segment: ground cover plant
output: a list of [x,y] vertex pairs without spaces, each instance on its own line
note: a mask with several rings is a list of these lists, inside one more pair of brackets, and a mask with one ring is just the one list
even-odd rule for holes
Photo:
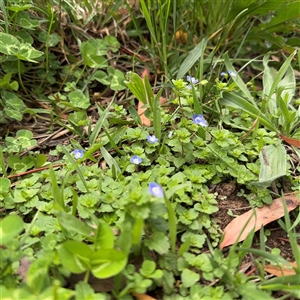
[[0,0],[0,215],[0,294],[3,299],[140,299],[300,299],[299,197],[300,187],[300,102],[299,96],[300,54],[299,49],[300,1],[186,1],[182,0],[98,1],[4,1]]

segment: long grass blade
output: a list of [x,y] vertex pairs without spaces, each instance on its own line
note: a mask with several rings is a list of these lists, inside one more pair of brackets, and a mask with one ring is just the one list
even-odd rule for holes
[[[254,102],[253,98],[246,85],[237,73],[236,72],[236,76],[233,76],[231,77],[232,79],[243,93],[244,95],[247,99],[249,101],[253,104],[252,105],[256,107],[256,103]],[[225,53],[224,56],[224,63],[226,67],[227,71],[233,71],[235,70],[230,60],[228,53]]]
[[181,79],[193,66],[200,57],[204,55],[204,52],[207,45],[207,38],[204,38],[190,53],[185,59],[181,65],[177,74],[176,79]]
[[255,119],[258,118],[259,122],[267,127],[268,129],[277,133],[279,133],[279,130],[272,123],[267,116],[262,113],[259,109],[254,106],[242,97],[234,93],[223,92],[222,95],[223,96],[220,102],[225,105],[239,109],[243,110],[245,112],[250,116]]
[[[89,138],[90,145],[92,145],[95,143],[98,136],[107,117],[108,117],[110,108],[114,101],[116,96],[116,94],[115,94],[112,100],[104,111],[100,114],[100,118],[97,122],[94,129],[93,130]],[[100,109],[99,110],[100,112]]]

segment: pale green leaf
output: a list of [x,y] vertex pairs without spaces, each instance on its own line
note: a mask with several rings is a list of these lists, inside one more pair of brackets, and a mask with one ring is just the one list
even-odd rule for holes
[[271,184],[274,180],[280,177],[287,175],[287,162],[286,151],[283,145],[279,144],[280,145],[269,145],[264,147],[261,151],[259,155],[261,165],[258,185],[265,188]]
[[0,220],[0,245],[4,245],[15,238],[23,229],[23,222],[21,218],[19,216],[15,215],[10,215],[3,218],[5,219]]

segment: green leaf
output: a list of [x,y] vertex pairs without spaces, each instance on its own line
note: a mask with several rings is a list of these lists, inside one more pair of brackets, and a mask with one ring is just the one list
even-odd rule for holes
[[[54,284],[51,285],[47,288],[35,298],[34,299],[29,297],[21,297],[18,299],[39,300],[39,299],[48,300],[52,299],[55,297],[60,300],[67,300],[74,299],[75,293],[74,291],[69,289],[58,286],[57,286]],[[85,299],[88,300],[101,300],[99,299]]]
[[21,5],[15,4],[19,2],[20,1],[14,1],[14,5],[12,6],[7,6],[6,9],[9,10],[16,12],[19,12],[30,9],[32,6],[31,4]]
[[0,220],[0,245],[4,245],[12,240],[23,230],[24,226],[23,221],[19,216],[15,215],[10,215],[3,218],[5,219]]
[[48,46],[50,47],[54,47],[61,41],[61,37],[56,33],[54,33],[50,34],[49,39],[49,41],[48,38],[48,32],[44,31],[38,36],[39,41],[46,44],[48,40]]
[[132,220],[131,216],[129,216],[129,213],[126,213],[124,219],[122,223],[122,229],[118,239],[116,242],[118,247],[119,248],[123,251],[128,254],[130,251],[132,245],[132,241],[134,233],[131,231],[133,231]]
[[26,156],[21,159],[16,155],[12,155],[8,157],[7,162],[8,160],[8,165],[14,170],[16,170],[20,172],[24,171],[32,167],[33,167],[34,164],[30,157]]
[[[282,287],[283,284],[287,285],[292,286],[296,285],[299,290],[299,274],[295,274],[295,275],[286,276],[282,276],[270,279],[271,280],[267,280],[261,283],[261,288],[264,289],[273,289],[276,284],[280,285],[280,286],[279,290],[286,289]],[[286,262],[287,265],[290,263]],[[274,262],[276,262],[275,259]]]
[[0,195],[6,196],[5,195],[9,192],[10,188],[11,181],[7,178],[1,177],[0,180]]
[[17,38],[24,40],[22,41],[30,44],[33,44],[34,43],[34,39],[32,37],[29,32],[24,29],[22,29],[14,33],[16,37],[19,37]]
[[18,39],[12,35],[6,33],[0,32],[0,53],[2,53],[8,55],[15,55],[18,51],[20,47],[20,43]]
[[161,138],[161,117],[160,98],[163,90],[161,89],[158,93],[153,100],[153,123],[155,136],[160,140]]
[[22,113],[19,111],[13,108],[6,107],[5,106],[4,111],[9,118],[14,120],[21,121],[23,118],[23,113]]
[[279,131],[272,123],[266,115],[265,115],[257,108],[242,97],[237,94],[233,92],[230,93],[226,92],[222,92],[222,97],[220,101],[223,105],[225,105],[239,109],[243,110],[245,112],[250,116],[255,119],[257,118],[261,124],[265,125],[269,130],[279,133]]
[[280,177],[287,175],[287,162],[286,151],[283,145],[279,144],[280,145],[269,145],[264,147],[261,151],[259,155],[261,167],[259,176],[259,180],[256,184],[264,188],[268,187],[274,180]]
[[123,73],[119,70],[113,68],[109,66],[107,70],[108,72],[110,84],[110,88],[115,91],[117,91],[124,90],[126,87],[125,82],[124,84],[125,78],[125,77]]
[[[98,136],[105,121],[109,115],[111,106],[114,102],[114,97],[115,99],[116,94],[115,94],[112,100],[108,105],[104,111],[101,111],[101,108],[98,107],[99,109],[100,118],[98,119],[96,124],[89,138],[90,145],[94,145]],[[99,146],[99,147],[100,148],[102,145]],[[95,146],[96,148],[96,145]]]
[[92,268],[91,269],[94,276],[101,279],[108,278],[116,275],[122,271],[126,265],[127,263],[127,256],[125,252],[113,249],[102,249],[93,253],[91,259]]
[[19,130],[16,134],[16,135],[21,142],[24,143],[24,144],[28,142],[29,139],[30,141],[33,136],[33,133],[31,131],[27,130]]
[[132,230],[132,244],[135,245],[139,245],[141,241],[142,236],[144,227],[144,220],[141,218],[140,218],[136,219],[136,220]]
[[63,194],[59,186],[58,186],[54,170],[53,171],[52,165],[49,170],[49,172],[52,188],[52,194],[54,198],[54,207],[59,210],[64,211],[65,209],[65,205],[63,197]]
[[163,254],[167,253],[169,251],[170,245],[168,238],[163,232],[154,232],[149,239],[145,240],[144,242],[147,247],[151,250],[153,250],[162,255]]
[[106,58],[103,56],[107,54],[107,44],[104,40],[96,39],[89,39],[88,41],[84,42],[80,45],[80,52],[84,60],[84,63],[88,66],[92,68],[104,68],[108,67],[108,63]]
[[[272,32],[276,31],[279,32],[283,31],[286,27],[287,22],[288,22],[294,19],[299,19],[300,9],[299,10],[300,1],[298,0],[295,1],[282,1],[274,2],[274,4],[272,2],[266,1],[268,3],[272,4],[271,10],[277,12],[274,14],[272,14],[272,17],[270,21],[266,23],[263,23],[257,28],[261,31],[265,31]],[[272,6],[275,4],[276,2],[276,6]],[[276,7],[277,6],[279,6],[280,4],[280,7]]]
[[107,86],[111,85],[110,84],[110,79],[108,75],[103,71],[99,70],[97,70],[92,77],[92,80],[96,80],[101,83]]
[[144,261],[143,261],[141,270],[140,271],[141,274],[146,277],[150,277],[151,274],[155,271],[156,267],[156,263],[154,261],[146,260]]
[[23,114],[25,111],[26,107],[24,103],[16,94],[3,90],[1,93],[2,98],[4,102],[4,110],[9,118],[14,119],[20,121],[22,120]]
[[129,72],[128,71],[127,76],[129,79],[129,81],[125,81],[125,83],[130,90],[136,98],[144,104],[147,104],[148,102],[147,92],[146,92],[145,88],[144,83],[141,77],[135,73],[131,72]]
[[199,274],[195,272],[185,268],[186,269],[183,269],[181,276],[181,280],[184,287],[188,288],[192,286],[198,281],[200,280],[200,276]]
[[105,41],[109,47],[112,52],[114,53],[118,51],[120,47],[120,44],[116,37],[109,35],[108,35],[105,37]]
[[91,235],[94,230],[86,224],[81,221],[74,216],[64,212],[58,212],[57,215],[59,222],[62,227],[68,231],[72,231],[82,235],[85,237],[90,238],[88,239],[93,240],[92,236]]
[[106,296],[107,295],[95,294],[95,292],[93,289],[88,283],[81,281],[75,285],[76,296],[76,300],[108,300]]
[[65,267],[71,272],[77,274],[79,274],[85,271],[90,269],[90,260],[92,255],[92,251],[90,247],[87,245],[81,242],[73,241],[67,241],[61,245],[61,247],[58,251],[59,256],[62,264]]
[[109,166],[111,169],[114,165],[115,168],[118,172],[119,175],[121,172],[121,170],[118,164],[108,151],[103,147],[100,148],[101,152],[101,153],[105,161]]
[[77,108],[87,109],[90,105],[90,101],[81,91],[77,90],[78,91],[73,91],[68,94],[68,97],[72,105]]
[[207,38],[204,38],[190,53],[185,59],[181,65],[177,74],[176,79],[180,79],[184,77],[184,76],[192,67],[201,56],[203,56],[207,43]]
[[282,88],[282,93],[280,93],[283,99],[287,94],[289,98],[287,101],[288,104],[292,99],[295,92],[295,78],[293,69],[290,65],[292,60],[296,53],[295,50],[290,56],[283,64],[278,72],[274,69],[270,69],[268,65],[268,61],[269,55],[265,56],[263,60],[264,67],[263,84],[264,87],[263,92],[266,98],[267,108],[271,116],[276,115],[278,110],[277,95],[273,93],[275,93]]
[[278,72],[275,77],[272,84],[270,91],[269,90],[268,98],[270,98],[275,91],[279,83],[282,79],[284,75],[290,66],[292,60],[297,52],[296,49],[283,64]]
[[36,168],[40,168],[41,167],[45,164],[47,160],[47,156],[44,154],[36,154],[36,156],[35,157],[31,156],[30,157],[33,161],[34,159],[34,165]]
[[28,285],[32,292],[36,295],[40,294],[42,290],[48,286],[49,286],[50,282],[50,278],[48,274],[48,267],[50,262],[48,257],[42,257],[37,260],[33,262],[30,266],[26,277],[26,281]]
[[112,230],[110,226],[104,221],[99,220],[98,227],[97,225],[97,229],[95,232],[95,240],[94,244],[97,250],[98,249],[106,249],[113,248],[114,246],[114,235]]
[[190,183],[186,183],[184,184],[179,184],[169,189],[166,193],[167,198],[170,199],[176,192],[181,190],[190,188],[191,187]]
[[[253,104],[252,105],[256,107],[256,104],[248,88],[238,74],[235,75],[237,76],[233,76],[231,77],[232,79],[243,93],[244,95],[247,99],[249,101]],[[231,71],[235,72],[235,69],[232,64],[229,57],[228,53],[225,53],[224,56],[224,63],[228,72]]]
[[[11,82],[11,78],[13,73],[12,72],[8,72],[8,73],[4,75],[3,79],[0,79],[0,89],[11,89],[17,91],[19,87],[18,82],[16,81]],[[15,97],[19,99],[22,103],[24,108],[26,107],[21,99],[19,98],[14,94],[11,94]],[[6,102],[5,105],[9,105],[10,104],[10,100],[9,102]]]
[[40,26],[39,20],[31,19],[28,13],[26,12],[21,12],[19,13],[18,13],[16,18],[15,20],[18,24],[20,27],[31,30],[35,29],[35,28]]
[[[150,16],[148,8],[148,6],[145,2],[145,0],[141,0],[143,1],[140,1],[141,7],[142,12],[146,21],[148,30],[149,30],[151,37],[151,39],[153,39],[157,47],[158,47],[158,44],[156,36],[156,30],[154,28],[153,23]],[[149,8],[150,10],[150,7]]]
[[44,53],[33,48],[30,44],[26,43],[21,43],[17,53],[15,53],[16,57],[21,60],[32,62],[38,62],[34,59],[41,57]]

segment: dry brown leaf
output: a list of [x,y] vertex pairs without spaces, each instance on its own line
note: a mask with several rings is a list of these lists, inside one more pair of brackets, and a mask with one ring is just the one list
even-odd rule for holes
[[139,100],[138,107],[138,113],[140,117],[142,124],[146,126],[151,126],[151,120],[144,115],[146,114],[144,114],[146,110],[147,109],[143,107],[144,104],[140,101]]
[[283,135],[281,134],[280,133],[280,138],[284,140],[287,143],[292,146],[294,146],[300,149],[300,140],[298,139],[291,138]]
[[[238,238],[238,242],[243,241],[253,229],[257,231],[263,226],[267,224],[284,216],[284,209],[283,205],[282,198],[276,198],[270,206],[265,205],[261,208],[255,208],[255,215],[253,209],[239,216],[233,220],[228,224],[224,230],[224,238],[220,246],[221,250],[222,249],[227,246],[234,244]],[[288,194],[285,194],[285,198],[288,211],[295,209],[296,207],[300,205],[299,193],[292,193]]]
[[154,298],[145,294],[141,294],[134,292],[133,293],[133,294],[137,300],[158,300]]
[[285,276],[289,276],[297,274],[293,268],[297,268],[297,266],[296,262],[292,262],[287,265],[279,266],[275,266],[270,264],[265,266],[265,271],[277,277]]

